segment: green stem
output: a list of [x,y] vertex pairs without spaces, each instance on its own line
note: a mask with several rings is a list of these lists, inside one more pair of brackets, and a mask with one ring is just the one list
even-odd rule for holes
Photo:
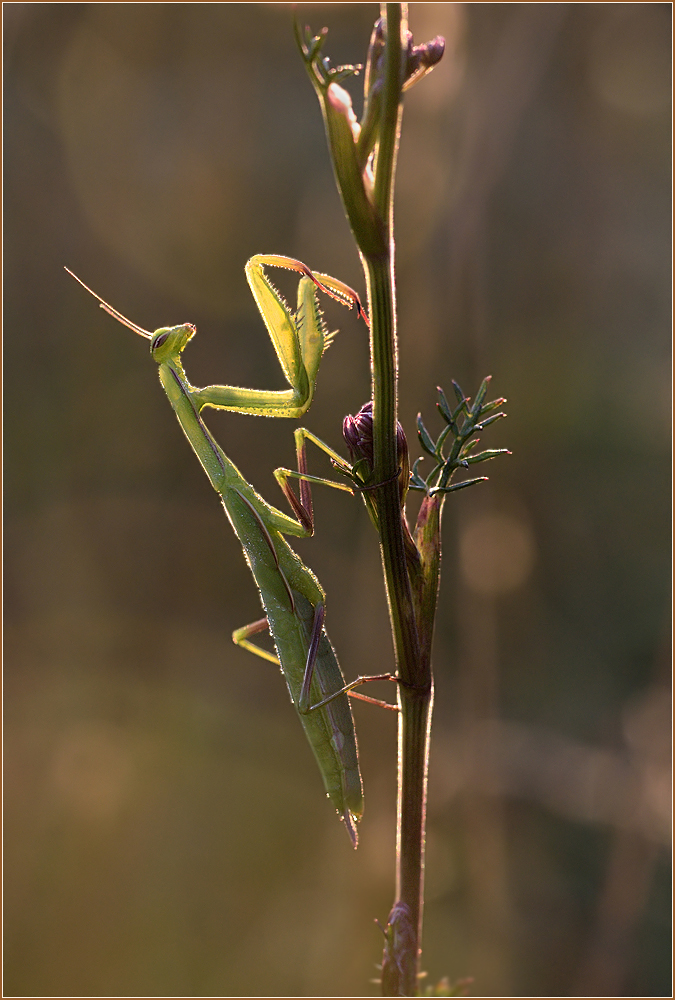
[[375,173],[373,199],[380,218],[385,221],[390,236],[392,236],[393,214],[393,188],[400,134],[402,107],[401,99],[404,76],[402,34],[408,32],[407,4],[388,3],[380,5],[386,26],[385,75],[380,116],[379,140]]
[[383,485],[378,489],[377,504],[381,548],[398,675],[402,682],[399,686],[399,727],[396,902],[406,905],[415,944],[398,958],[401,978],[388,995],[417,996],[417,981],[423,910],[423,880],[429,733],[433,693],[428,649],[421,655],[415,610],[407,568],[397,473],[396,429],[396,324],[393,258],[388,255],[385,259],[365,260],[371,311],[372,387],[373,411],[374,475]]
[[371,316],[371,334],[374,478],[381,484],[377,492],[378,521],[385,578],[399,674],[407,685],[418,686],[417,667],[419,652],[414,608],[406,566],[405,546],[401,518],[396,437],[397,405],[397,356],[395,299],[392,259],[388,256],[383,258],[365,261]]
[[371,345],[374,469],[375,480],[382,484],[376,492],[381,549],[398,675],[402,682],[399,686],[399,763],[397,841],[396,905],[404,904],[409,918],[413,943],[392,956],[396,974],[382,977],[386,994],[416,996],[422,921],[425,824],[429,734],[433,689],[428,655],[421,655],[414,603],[407,568],[397,473],[398,469],[396,439],[397,411],[397,342],[392,201],[401,116],[401,97],[404,74],[402,35],[407,32],[407,4],[386,4],[386,53],[379,142],[374,183],[374,202],[387,231],[387,252],[381,256],[364,256],[371,317]]
[[402,970],[400,995],[417,996],[419,965],[421,950],[424,891],[424,870],[427,788],[429,741],[433,700],[433,688],[423,691],[406,692],[401,699],[401,715],[399,727],[399,785],[397,809],[397,902],[405,903],[410,913],[410,920],[416,939],[416,953],[410,957],[409,967]]

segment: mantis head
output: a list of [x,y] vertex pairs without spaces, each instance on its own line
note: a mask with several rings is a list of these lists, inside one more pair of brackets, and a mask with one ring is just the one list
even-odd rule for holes
[[176,357],[185,347],[189,341],[196,334],[196,327],[192,324],[182,324],[178,326],[161,328],[152,333],[129,320],[117,310],[106,302],[71,271],[65,268],[67,272],[95,298],[99,301],[100,306],[120,323],[138,334],[151,341],[150,347],[153,358],[159,364]]
[[192,324],[183,324],[172,327],[160,328],[151,335],[151,353],[155,361],[159,364],[177,357],[196,333],[196,327]]

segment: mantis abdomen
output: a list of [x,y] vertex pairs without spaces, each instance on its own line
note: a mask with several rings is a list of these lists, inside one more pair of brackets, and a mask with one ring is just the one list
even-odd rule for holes
[[[240,543],[259,590],[268,625],[290,695],[318,763],[327,793],[344,820],[351,837],[355,840],[355,823],[363,812],[363,797],[354,724],[348,697],[344,693],[317,710],[302,711],[300,703],[307,658],[315,622],[317,606],[325,604],[325,595],[315,576],[303,563],[276,529],[265,527],[251,501],[237,489],[231,489],[222,494],[223,505]],[[321,627],[309,697],[310,707],[345,688],[345,681],[326,631]]]

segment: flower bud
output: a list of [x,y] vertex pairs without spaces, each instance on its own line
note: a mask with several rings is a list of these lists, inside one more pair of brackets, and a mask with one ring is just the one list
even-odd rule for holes
[[402,89],[406,90],[434,68],[443,56],[445,48],[445,39],[441,36],[437,36],[432,40],[417,46],[412,44],[412,36],[409,34],[408,51],[406,69],[406,80]]
[[[359,411],[355,416],[349,415],[344,418],[343,425],[343,436],[347,445],[352,461],[355,465],[360,462],[365,464],[368,471],[372,472],[374,462],[373,449],[373,404],[370,400]],[[400,422],[397,422],[397,459],[399,470],[399,485],[401,505],[404,501],[408,486],[409,478],[409,463],[407,442],[405,434]]]
[[359,411],[356,416],[348,415],[343,420],[343,435],[349,451],[352,462],[356,463],[361,460],[365,460],[372,472],[373,462],[373,432],[372,401],[368,401]]

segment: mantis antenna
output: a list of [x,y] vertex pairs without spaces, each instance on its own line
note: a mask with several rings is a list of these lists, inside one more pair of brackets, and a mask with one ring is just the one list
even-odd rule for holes
[[66,267],[63,268],[84,288],[95,298],[99,301],[100,307],[121,323],[133,331],[147,339],[152,339],[153,333],[146,330],[129,320],[113,307],[111,306],[89,287],[76,275]]

